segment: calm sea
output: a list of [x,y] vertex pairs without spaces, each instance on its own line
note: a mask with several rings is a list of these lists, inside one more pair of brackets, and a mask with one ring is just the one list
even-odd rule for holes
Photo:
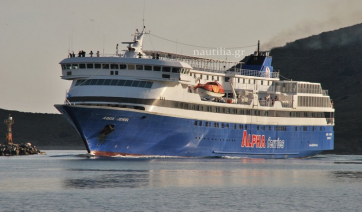
[[48,151],[46,155],[0,157],[0,211],[159,211],[304,211],[362,211],[362,156],[349,156],[321,155],[308,159],[279,159],[211,158],[107,158],[87,157],[84,151]]

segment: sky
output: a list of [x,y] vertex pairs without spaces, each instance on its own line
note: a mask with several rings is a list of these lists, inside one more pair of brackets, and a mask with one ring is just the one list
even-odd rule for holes
[[[197,46],[216,48],[220,50],[218,54],[222,54],[221,49],[235,47],[232,51],[238,50],[246,55],[255,51],[257,41],[260,40],[262,49],[267,50],[271,48],[284,45],[297,39],[348,26],[354,25],[362,22],[362,0],[208,0],[75,0],[0,0],[0,108],[27,112],[46,113],[59,113],[52,105],[63,103],[71,81],[61,80],[61,70],[59,62],[68,56],[68,52],[83,50],[87,52],[96,51],[106,54],[114,54],[116,45],[120,45],[120,50],[125,49],[121,41],[132,41],[132,34],[137,29],[142,29],[144,18],[146,29],[151,31],[151,35],[145,35],[143,49],[150,50],[157,50],[189,55],[193,55],[208,50]],[[215,55],[212,58],[234,61],[238,61],[242,59],[235,56]]]

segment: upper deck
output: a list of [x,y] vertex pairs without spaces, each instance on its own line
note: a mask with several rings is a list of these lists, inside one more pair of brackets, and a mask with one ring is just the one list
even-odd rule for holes
[[[195,105],[229,103],[243,107],[284,110],[294,110],[301,107],[306,111],[331,111],[332,106],[327,91],[321,89],[321,85],[317,83],[290,81],[280,81],[278,72],[274,72],[271,63],[272,59],[267,52],[261,52],[257,51],[253,54],[245,57],[242,61],[236,62],[191,56],[160,51],[141,50],[144,31],[135,33],[135,38],[133,42],[123,42],[129,45],[124,54],[115,54],[106,56],[97,54],[94,58],[92,54],[80,54],[76,57],[72,56],[61,61],[63,79],[74,80],[69,93],[73,98],[99,98],[131,98],[166,99],[177,102],[193,102]],[[198,90],[194,86],[198,83],[206,83],[212,81],[218,81],[223,87],[226,93],[219,102],[212,99],[207,100],[200,95]],[[103,102],[107,104],[108,100]]]

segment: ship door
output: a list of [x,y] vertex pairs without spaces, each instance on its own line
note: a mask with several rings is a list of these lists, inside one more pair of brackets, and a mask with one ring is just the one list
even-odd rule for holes
[[258,96],[254,94],[253,97],[254,97],[253,100],[253,106],[258,106]]

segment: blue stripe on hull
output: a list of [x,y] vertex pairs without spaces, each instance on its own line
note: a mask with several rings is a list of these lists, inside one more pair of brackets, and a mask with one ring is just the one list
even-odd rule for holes
[[[228,123],[230,128],[214,128],[213,125],[206,127],[205,122],[200,126],[194,126],[195,120],[150,114],[142,111],[134,111],[118,109],[104,109],[100,108],[59,105],[55,107],[62,112],[78,131],[85,142],[86,147],[88,151],[96,152],[107,155],[125,154],[148,155],[184,156],[199,157],[231,156],[265,158],[280,158],[303,157],[313,156],[325,150],[333,150],[334,142],[333,126],[321,126],[315,127],[316,131],[312,131],[312,126],[308,126],[308,131],[303,131],[301,126],[288,126],[286,131],[274,131],[274,127],[269,131],[267,126],[263,131],[261,127],[257,131],[257,125],[244,123],[240,124],[247,124],[247,128],[246,132],[250,140],[247,147],[242,147],[243,134],[245,129],[241,130],[239,128],[234,129],[234,123]],[[253,135],[259,136],[259,144],[261,141],[261,136],[265,137],[265,148],[258,148],[258,143],[251,146]],[[106,125],[113,125],[115,130],[106,135],[100,134]]]

